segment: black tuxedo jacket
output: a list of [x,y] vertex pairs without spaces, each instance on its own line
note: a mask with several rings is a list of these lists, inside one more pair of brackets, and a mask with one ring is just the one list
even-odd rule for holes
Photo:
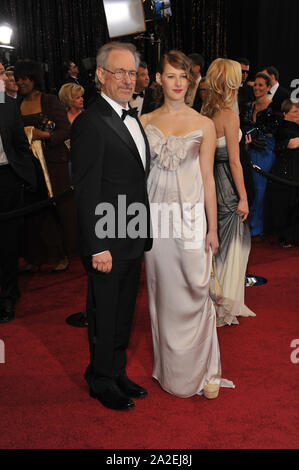
[[278,89],[277,90],[272,99],[272,106],[273,110],[280,112],[281,112],[281,108],[282,102],[290,97],[290,94],[287,89],[279,85]]
[[32,154],[29,148],[29,144],[25,134],[23,121],[19,110],[14,99],[6,95],[5,96],[5,102],[0,104],[0,131],[3,147],[8,161],[15,173],[34,189],[36,185],[36,174]]
[[203,105],[200,93],[200,85],[199,83],[195,94],[194,101],[192,107],[195,110],[199,113],[201,112],[202,105]]
[[79,78],[72,77],[68,77],[67,80],[66,78],[62,85],[67,83],[71,83],[79,85],[81,85],[81,80],[77,79]]
[[243,86],[240,87],[238,93],[238,103],[240,112],[243,108],[245,104],[245,106],[249,103],[253,102],[255,99],[254,93],[253,91],[253,87],[249,85],[246,83],[244,83]]
[[149,113],[153,111],[157,108],[157,105],[154,100],[153,95],[153,89],[149,87],[145,89],[144,94],[144,98],[142,107],[141,111],[141,115]]
[[[146,143],[146,168],[144,168],[135,143],[130,133],[122,120],[105,99],[99,96],[95,102],[83,113],[76,118],[71,129],[71,153],[73,180],[78,211],[79,233],[81,241],[82,256],[89,256],[107,250],[111,252],[113,260],[127,260],[137,258],[145,251],[150,249],[153,241],[150,237],[150,215],[147,191],[147,179],[150,163],[150,152],[146,136],[140,123],[138,122]],[[134,215],[125,214],[130,204],[141,203],[144,210],[144,216],[146,220],[146,233],[144,237],[130,238],[126,233],[119,236],[118,227],[118,220],[124,217],[127,226],[138,213]],[[107,213],[95,214],[96,208],[100,203],[109,204],[110,214],[112,205],[115,211],[115,237],[98,238],[95,227],[102,223]],[[119,194],[126,197],[125,209],[119,210],[118,199]]]

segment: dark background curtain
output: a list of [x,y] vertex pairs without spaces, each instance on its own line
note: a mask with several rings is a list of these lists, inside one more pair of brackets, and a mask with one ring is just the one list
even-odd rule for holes
[[[235,58],[242,56],[248,57],[251,62],[251,77],[265,65],[274,65],[280,70],[280,83],[289,88],[292,80],[299,77],[297,57],[296,53],[299,10],[299,0],[252,0],[248,1],[230,0],[171,0],[173,17],[159,21],[147,21],[146,38],[153,34],[153,41],[149,39],[135,39],[133,35],[121,40],[131,40],[142,53],[144,60],[148,62],[150,70],[154,73],[158,55],[158,40],[160,40],[160,53],[173,48],[182,50],[186,53],[199,52],[204,55],[207,67],[214,58],[221,56]],[[98,47],[109,40],[102,0],[0,0],[0,21],[5,20],[13,25],[15,32],[15,40],[16,49],[11,58],[11,62],[19,58],[33,58],[46,64],[46,82],[49,89],[59,86],[63,78],[62,65],[64,59],[69,58],[79,64],[83,73],[82,58],[94,58]]]
[[[13,26],[15,33],[14,42],[16,49],[10,58],[10,62],[14,62],[18,58],[31,58],[45,63],[47,88],[51,90],[60,85],[63,78],[62,69],[63,60],[69,58],[77,63],[83,72],[82,59],[95,57],[96,50],[109,39],[102,0],[0,0],[0,21],[5,20]],[[197,52],[203,53],[207,64],[215,58],[226,54],[226,0],[172,0],[172,16],[167,19],[151,21],[147,22],[146,38],[153,34],[153,41],[149,39],[136,39],[132,36],[120,39],[133,41],[148,63],[150,70],[154,73],[158,57],[158,40],[160,40],[160,53],[172,49],[180,49],[186,53]]]
[[64,59],[70,59],[81,65],[81,59],[94,56],[96,49],[108,39],[107,28],[102,1],[89,0],[0,0],[0,18],[4,18],[9,23],[13,25],[15,33],[14,42],[16,49],[12,60],[19,58],[30,58],[46,64],[46,84],[48,89],[58,86],[63,78],[62,66]]
[[254,0],[246,1],[226,0],[228,19],[229,17],[227,32],[227,50],[228,54],[231,58],[240,57],[246,57],[251,61],[252,77],[265,66],[269,65],[273,65],[277,67],[280,73],[280,77],[279,82],[288,89],[292,80],[299,77],[299,66],[297,50],[298,40],[299,0]]

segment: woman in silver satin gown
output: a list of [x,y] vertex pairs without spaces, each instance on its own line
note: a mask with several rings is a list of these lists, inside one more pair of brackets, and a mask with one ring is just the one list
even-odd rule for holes
[[[206,75],[207,94],[202,113],[213,120],[215,126],[217,137],[214,168],[214,174],[216,186],[218,222],[219,250],[215,257],[216,270],[214,274],[218,279],[222,292],[218,293],[215,303],[217,315],[217,326],[238,324],[237,316],[256,316],[244,303],[245,275],[251,246],[251,242],[248,218],[249,211],[242,167],[240,160],[240,153],[239,142],[243,136],[240,129],[239,118],[232,108],[237,98],[237,94],[241,83],[241,67],[239,63],[228,59],[217,58],[210,66]],[[246,145],[251,141],[246,135]]]
[[220,386],[234,387],[233,383],[221,378],[221,362],[216,327],[216,315],[212,300],[209,296],[209,285],[212,256],[218,250],[217,223],[217,209],[213,168],[216,137],[213,123],[185,104],[185,96],[192,81],[191,62],[181,51],[171,51],[163,56],[156,78],[158,84],[163,90],[163,105],[151,113],[140,117],[149,141],[151,152],[151,169],[148,181],[148,187],[154,238],[153,249],[145,255],[147,281],[154,350],[154,362],[153,377],[158,380],[164,390],[179,397],[189,397],[201,393],[208,398],[217,398]]

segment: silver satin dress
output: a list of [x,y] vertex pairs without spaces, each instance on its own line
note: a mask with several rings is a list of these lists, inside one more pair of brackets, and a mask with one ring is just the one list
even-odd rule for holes
[[[237,316],[256,316],[244,303],[245,278],[249,254],[251,247],[251,239],[249,225],[247,219],[243,224],[236,212],[238,206],[239,198],[233,180],[230,168],[225,136],[217,139],[214,168],[214,174],[216,186],[219,248],[216,258],[216,270],[219,283],[222,289],[223,301],[216,304],[217,322],[217,326],[234,324],[238,324]],[[241,130],[239,132],[239,140],[242,136]]]
[[[145,128],[151,151],[151,169],[148,181],[149,198],[151,205],[154,241],[152,250],[145,254],[146,272],[152,330],[154,354],[153,377],[158,380],[164,390],[179,397],[189,397],[201,393],[205,384],[216,383],[225,387],[234,387],[232,382],[221,378],[220,354],[216,328],[216,315],[214,306],[209,294],[209,286],[212,255],[205,252],[206,220],[204,210],[204,192],[200,166],[200,147],[203,134],[201,129],[190,132],[183,136],[166,136],[155,126],[150,124]],[[177,208],[175,215],[166,213],[170,206]],[[169,225],[169,237],[165,236],[167,225]],[[160,209],[160,218],[156,216]]]

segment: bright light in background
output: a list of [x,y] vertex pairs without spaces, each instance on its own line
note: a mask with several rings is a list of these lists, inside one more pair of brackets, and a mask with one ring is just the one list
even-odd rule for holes
[[4,25],[0,26],[0,43],[8,45],[9,44],[10,44],[12,33],[13,32],[11,28],[8,26],[2,26]]
[[113,4],[114,3],[111,3],[108,10],[107,11],[107,15],[111,21],[120,21],[120,20],[124,22],[129,20],[130,19],[129,12],[129,8],[127,3],[119,2],[118,1]]
[[103,0],[109,35],[110,38],[133,34],[137,32],[142,32],[146,30],[144,19],[143,3],[139,0]]

